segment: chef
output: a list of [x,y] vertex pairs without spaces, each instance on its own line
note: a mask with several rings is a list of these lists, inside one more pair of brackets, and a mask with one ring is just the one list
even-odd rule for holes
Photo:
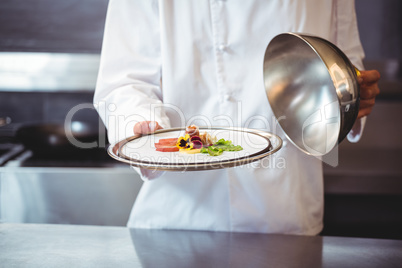
[[[183,127],[193,124],[223,126],[238,126],[274,132],[284,140],[284,146],[272,157],[276,160],[264,165],[260,162],[238,167],[209,171],[175,172],[155,172],[143,169],[139,171],[145,181],[133,207],[128,223],[129,227],[296,234],[315,235],[323,229],[323,173],[321,161],[300,151],[288,141],[278,125],[266,97],[263,81],[263,60],[266,47],[273,37],[284,32],[300,32],[319,36],[338,45],[359,69],[364,69],[362,62],[364,54],[359,37],[353,0],[272,0],[268,1],[214,0],[185,1],[175,0],[110,0],[107,15],[99,73],[94,100],[95,105],[108,130],[108,136],[112,143],[137,133],[148,133],[160,128]],[[364,126],[365,116],[370,113],[376,96],[379,92],[377,84],[379,77],[378,71],[363,71],[359,82],[361,87],[361,102],[358,120],[348,137],[352,141],[358,141]]]

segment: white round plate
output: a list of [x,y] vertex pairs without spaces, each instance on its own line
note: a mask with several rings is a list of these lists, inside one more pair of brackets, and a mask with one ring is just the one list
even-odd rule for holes
[[186,154],[179,152],[163,152],[157,151],[154,145],[159,139],[172,138],[178,138],[185,135],[185,128],[164,129],[148,135],[136,135],[121,141],[109,147],[108,152],[110,156],[119,161],[138,167],[156,170],[173,171],[188,171],[205,170],[226,168],[251,163],[274,153],[278,151],[282,145],[282,141],[280,137],[271,133],[262,131],[242,128],[216,127],[199,127],[200,133],[207,132],[219,139],[231,140],[233,144],[242,146],[243,150],[231,152],[227,151],[218,156],[212,156],[200,153],[196,154]]

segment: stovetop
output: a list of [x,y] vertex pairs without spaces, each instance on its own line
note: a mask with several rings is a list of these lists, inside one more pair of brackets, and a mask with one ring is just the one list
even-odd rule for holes
[[45,151],[38,154],[38,152],[35,153],[24,147],[24,146],[16,137],[16,132],[23,124],[12,123],[0,128],[0,167],[5,166],[36,167],[110,167],[123,166],[124,164],[110,157],[107,153],[106,148],[78,149],[72,151],[66,152],[62,150],[54,150],[50,152]]
[[1,144],[0,142],[0,166],[38,167],[110,167],[121,166],[123,164],[111,158],[107,153],[105,148],[86,149],[78,150],[74,153],[64,154],[62,151],[56,154],[54,153],[47,154],[46,153],[37,154],[25,148],[22,144],[14,143],[7,143]]

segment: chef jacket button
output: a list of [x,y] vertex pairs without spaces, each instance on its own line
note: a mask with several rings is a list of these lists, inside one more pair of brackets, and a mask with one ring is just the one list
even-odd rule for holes
[[225,101],[230,101],[231,100],[231,96],[229,94],[225,94],[223,98]]
[[227,50],[227,46],[225,44],[221,44],[218,46],[218,50],[222,52],[225,52]]

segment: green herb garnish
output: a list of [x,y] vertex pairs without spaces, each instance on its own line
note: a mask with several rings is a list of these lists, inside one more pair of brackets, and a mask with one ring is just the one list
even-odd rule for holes
[[233,145],[232,141],[228,140],[226,140],[222,138],[222,139],[219,140],[214,144],[208,147],[204,147],[201,149],[201,153],[203,153],[208,154],[212,156],[216,156],[220,155],[225,151],[239,151],[244,149],[239,145]]

